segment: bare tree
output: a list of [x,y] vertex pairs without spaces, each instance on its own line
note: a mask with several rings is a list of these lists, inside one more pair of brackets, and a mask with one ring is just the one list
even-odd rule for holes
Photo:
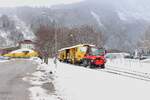
[[148,28],[145,33],[144,33],[142,38],[138,43],[138,47],[142,48],[146,50],[150,50],[150,28]]
[[53,56],[51,55],[54,50],[54,46],[53,48],[54,44],[54,38],[55,28],[54,27],[42,26],[37,30],[36,34],[36,38],[37,36],[36,41],[36,47],[39,52],[41,57],[44,58],[44,62],[47,63],[48,63],[48,57]]
[[149,55],[150,53],[150,27],[148,27],[146,31],[142,34],[141,39],[139,39],[139,40],[136,46],[137,46],[136,49],[139,50],[141,51],[139,52],[146,54],[144,55]]
[[150,49],[150,29],[146,31],[144,35],[144,41],[143,39],[144,46]]
[[99,47],[103,46],[104,44],[103,37],[104,37],[102,33],[98,31],[92,26],[87,25],[83,25],[83,26],[76,28],[72,28],[69,33],[71,34],[73,39],[72,40],[74,43],[73,44],[85,43],[94,44],[98,46]]

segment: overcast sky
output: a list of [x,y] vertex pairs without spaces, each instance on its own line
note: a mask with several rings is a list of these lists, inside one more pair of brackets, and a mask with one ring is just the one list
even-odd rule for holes
[[8,7],[23,6],[50,6],[60,4],[65,4],[78,2],[83,0],[0,0],[0,7]]

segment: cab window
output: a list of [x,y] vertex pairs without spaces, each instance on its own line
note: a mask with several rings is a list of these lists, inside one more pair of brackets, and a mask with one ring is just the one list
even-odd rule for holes
[[79,47],[80,52],[87,52],[87,47]]
[[99,56],[104,55],[105,51],[104,49],[92,48],[91,49],[90,55]]

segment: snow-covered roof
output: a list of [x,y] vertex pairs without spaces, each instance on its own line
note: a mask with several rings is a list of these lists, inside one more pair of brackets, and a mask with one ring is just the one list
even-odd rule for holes
[[87,44],[81,44],[77,45],[69,47],[63,48],[57,51],[62,51],[68,49],[79,47],[89,45],[87,46],[95,47],[95,45]]
[[23,40],[25,41],[21,41],[18,43],[23,44],[34,44],[34,42],[30,40]]
[[19,49],[11,52],[9,53],[20,53],[24,51],[35,52],[33,50],[29,49],[25,49],[27,48],[23,49]]

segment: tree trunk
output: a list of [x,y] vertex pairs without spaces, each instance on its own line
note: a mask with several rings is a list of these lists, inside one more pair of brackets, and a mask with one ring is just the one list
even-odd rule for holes
[[48,64],[48,57],[44,57],[44,63]]

